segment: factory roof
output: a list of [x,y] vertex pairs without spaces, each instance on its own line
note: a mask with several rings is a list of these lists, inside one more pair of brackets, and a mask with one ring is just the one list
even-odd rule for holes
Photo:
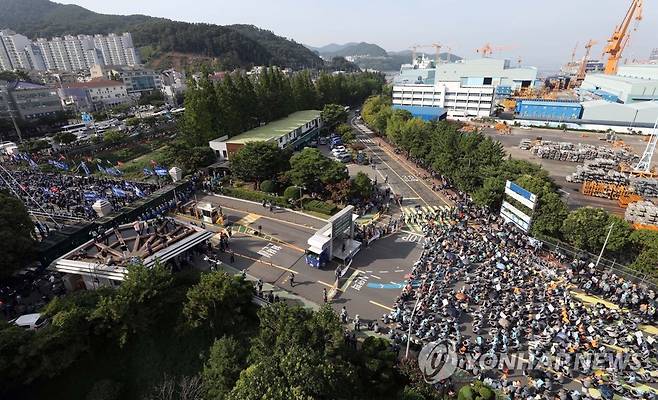
[[560,106],[567,106],[571,107],[576,106],[580,106],[580,103],[576,101],[552,100],[536,99],[528,100],[522,99],[518,102],[524,105],[545,106],[549,107]]
[[248,131],[227,140],[214,139],[213,142],[241,143],[242,144],[254,141],[267,141],[278,138],[291,132],[320,117],[321,112],[317,110],[305,110],[296,112],[283,119],[271,122],[265,125]]

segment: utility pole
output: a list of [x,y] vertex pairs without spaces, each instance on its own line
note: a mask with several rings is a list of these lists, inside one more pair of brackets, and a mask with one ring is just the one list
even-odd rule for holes
[[615,223],[613,222],[610,226],[610,228],[608,232],[605,240],[600,253],[597,259],[596,266],[598,267],[600,260],[606,247],[612,231],[614,227]]

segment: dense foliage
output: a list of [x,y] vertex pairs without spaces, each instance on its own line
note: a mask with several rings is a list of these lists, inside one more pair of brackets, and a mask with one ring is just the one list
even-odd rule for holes
[[511,180],[537,195],[538,201],[533,216],[532,235],[564,241],[579,249],[598,253],[602,247],[610,227],[614,223],[606,250],[606,255],[630,264],[638,271],[658,276],[658,246],[645,239],[649,233],[631,235],[631,228],[628,223],[602,209],[582,208],[569,212],[558,192],[558,187],[539,165],[507,157],[501,143],[479,133],[463,133],[458,124],[446,122],[427,122],[414,118],[407,111],[391,109],[389,97],[377,96],[367,100],[363,107],[362,116],[367,124],[405,152],[407,156],[426,168],[437,172],[448,178],[459,190],[470,194],[476,204],[498,210],[504,198],[505,180]]
[[220,66],[226,69],[256,65],[276,65],[294,68],[322,68],[325,64],[316,54],[296,42],[277,36],[271,32],[248,25],[221,26],[209,24],[180,22],[140,15],[123,16],[99,14],[75,5],[65,5],[43,0],[0,0],[0,26],[12,29],[32,38],[59,36],[69,34],[100,34],[131,32],[136,46],[149,49],[145,56],[156,57],[168,53],[194,54],[218,59]]
[[380,91],[384,80],[383,75],[371,73],[343,74],[333,75],[321,73],[314,83],[310,71],[304,71],[288,76],[276,68],[267,68],[255,78],[251,78],[241,73],[227,74],[219,83],[213,83],[208,77],[209,70],[204,71],[198,81],[190,79],[185,97],[185,112],[183,120],[183,128],[185,140],[195,146],[207,145],[208,141],[227,135],[231,137],[262,124],[283,118],[296,111],[322,108],[328,104],[358,104],[369,96]]
[[35,243],[34,236],[34,227],[24,204],[19,200],[5,191],[0,191],[0,251],[3,255],[0,260],[0,278],[7,277],[30,261],[34,253]]

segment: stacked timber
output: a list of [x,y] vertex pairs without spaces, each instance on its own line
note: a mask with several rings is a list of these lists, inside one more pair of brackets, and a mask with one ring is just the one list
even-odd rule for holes
[[625,214],[625,219],[630,222],[643,225],[651,225],[658,226],[658,206],[648,201],[643,201],[641,202],[630,203],[627,208]]

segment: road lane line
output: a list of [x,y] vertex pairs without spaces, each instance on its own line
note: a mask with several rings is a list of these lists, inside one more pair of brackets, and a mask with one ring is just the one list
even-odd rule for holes
[[376,279],[381,280],[382,278],[376,275],[372,274],[371,275],[372,277]]
[[273,267],[282,270],[292,273],[297,273],[296,271],[268,262],[238,253],[233,252],[234,255],[240,257],[257,262],[264,264],[264,265]]
[[351,285],[354,279],[361,274],[361,271],[357,270],[354,270],[354,273],[352,273],[345,283],[341,288],[340,291],[344,293]]
[[393,309],[389,307],[373,301],[371,300],[369,300],[369,304],[370,303],[374,305],[378,306],[389,311],[393,311]]
[[332,289],[334,289],[342,292],[344,291],[340,288],[336,288],[335,286],[319,280],[316,282],[319,283]]

